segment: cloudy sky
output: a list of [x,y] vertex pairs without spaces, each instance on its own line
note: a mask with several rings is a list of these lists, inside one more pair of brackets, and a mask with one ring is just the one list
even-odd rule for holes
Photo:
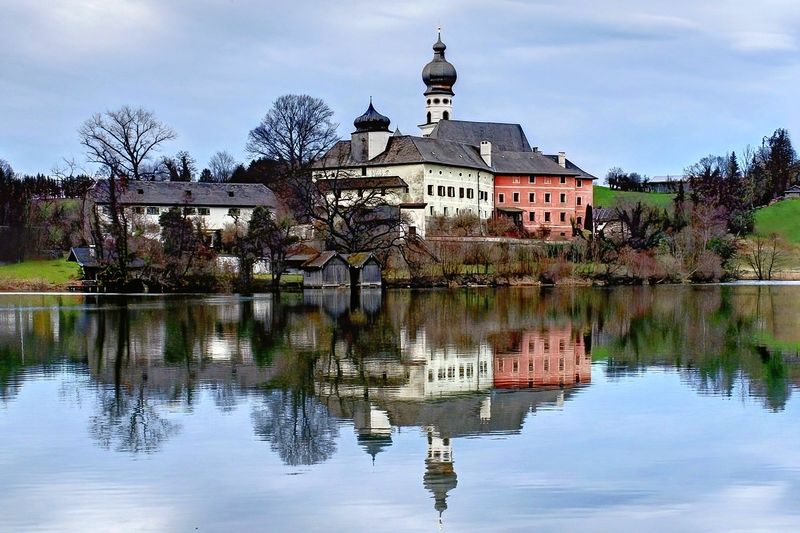
[[571,159],[599,176],[614,165],[652,175],[676,173],[703,156],[755,144],[778,127],[787,127],[800,145],[800,3],[795,0],[428,0],[390,1],[368,0],[47,0],[1,0],[0,5],[0,156],[20,172],[47,172],[64,157],[83,158],[75,130],[90,114],[126,104],[148,108],[180,135],[164,151],[189,150],[202,166],[216,150],[227,150],[244,161],[246,137],[276,97],[286,93],[307,93],[325,99],[335,112],[342,136],[350,134],[353,118],[365,110],[369,96],[403,133],[415,133],[425,114],[420,71],[431,56],[437,26],[441,24],[448,58],[459,71],[453,118],[522,123],[531,142],[547,152],[565,150]]

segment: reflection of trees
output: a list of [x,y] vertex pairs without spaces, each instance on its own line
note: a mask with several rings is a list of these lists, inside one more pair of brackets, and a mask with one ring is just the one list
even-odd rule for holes
[[[138,453],[151,453],[157,451],[162,443],[179,431],[179,426],[175,423],[162,418],[147,391],[147,376],[145,372],[138,384],[123,384],[123,364],[128,362],[131,354],[129,329],[130,325],[127,305],[123,303],[119,311],[113,313],[117,325],[116,345],[114,356],[114,380],[113,387],[97,387],[97,407],[99,414],[92,416],[89,423],[89,433],[101,447],[123,452]],[[98,336],[98,357],[103,358],[105,334]]]
[[338,435],[338,427],[335,419],[330,416],[327,409],[316,397],[301,390],[275,390],[266,393],[260,406],[255,409],[252,416],[255,432],[259,437],[270,442],[272,450],[276,452],[286,464],[292,466],[317,464],[330,458],[336,451],[335,439]]

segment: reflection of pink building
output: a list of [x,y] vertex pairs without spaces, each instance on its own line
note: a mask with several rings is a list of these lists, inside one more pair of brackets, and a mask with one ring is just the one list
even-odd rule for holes
[[539,331],[527,331],[514,333],[496,338],[494,353],[494,388],[521,388],[537,386],[569,386],[579,383],[591,382],[591,354],[587,352],[584,338],[569,326]]

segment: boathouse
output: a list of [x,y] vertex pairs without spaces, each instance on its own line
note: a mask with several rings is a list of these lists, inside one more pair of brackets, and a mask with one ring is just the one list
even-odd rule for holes
[[355,287],[380,287],[382,283],[381,264],[373,254],[368,252],[350,253],[345,256],[350,268],[351,284]]
[[338,253],[334,251],[326,251],[309,260],[302,265],[303,279],[303,286],[309,288],[340,287],[349,287],[351,282],[350,271],[350,266],[346,259]]

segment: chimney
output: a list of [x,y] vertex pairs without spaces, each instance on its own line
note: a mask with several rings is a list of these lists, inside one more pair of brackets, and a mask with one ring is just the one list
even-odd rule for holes
[[492,146],[490,141],[484,141],[481,141],[480,148],[480,153],[481,157],[487,165],[487,166],[492,167]]
[[559,153],[558,151],[558,163],[562,168],[566,168],[566,154],[564,151],[560,151]]

